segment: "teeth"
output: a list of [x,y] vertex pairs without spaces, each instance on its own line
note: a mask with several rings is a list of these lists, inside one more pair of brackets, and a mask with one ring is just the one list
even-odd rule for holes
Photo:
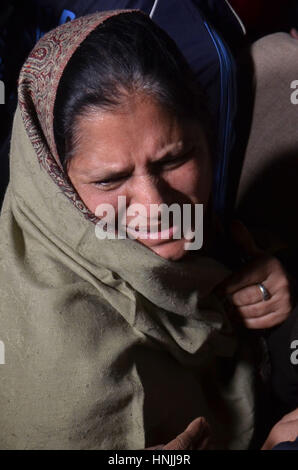
[[139,233],[145,233],[156,232],[160,231],[159,228],[160,227],[149,227],[151,228],[144,227],[146,228],[141,227],[133,229],[129,227],[127,227],[127,230],[131,231],[135,231]]
[[158,233],[164,233],[162,234],[168,233],[171,229],[171,227],[161,230],[161,226],[155,225],[157,226],[149,227],[131,227],[123,225],[121,225],[121,230],[123,230],[129,233],[144,235],[150,235],[148,236]]

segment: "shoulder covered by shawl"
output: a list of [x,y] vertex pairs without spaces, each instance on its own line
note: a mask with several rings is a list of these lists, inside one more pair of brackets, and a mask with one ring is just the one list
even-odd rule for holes
[[[181,432],[194,417],[204,415],[218,431],[217,440],[225,447],[245,448],[252,432],[252,375],[249,361],[233,361],[237,354],[237,339],[221,304],[211,295],[212,290],[229,272],[214,260],[203,257],[192,263],[176,263],[165,260],[133,240],[98,240],[95,234],[95,221],[67,179],[58,161],[53,136],[53,107],[56,90],[65,62],[69,59],[67,48],[58,56],[60,47],[73,32],[73,44],[77,46],[104,18],[99,13],[65,25],[42,38],[24,65],[19,84],[19,107],[15,116],[10,157],[11,177],[0,220],[0,248],[1,340],[5,345],[5,365],[1,365],[0,408],[1,422],[0,447],[4,449],[88,449],[134,449],[165,442]],[[234,373],[229,375],[225,382],[218,377],[216,365],[219,358],[232,360]],[[184,413],[176,414],[178,400],[182,400]],[[216,403],[222,403],[223,412],[217,413]],[[230,435],[225,430],[228,416]]]

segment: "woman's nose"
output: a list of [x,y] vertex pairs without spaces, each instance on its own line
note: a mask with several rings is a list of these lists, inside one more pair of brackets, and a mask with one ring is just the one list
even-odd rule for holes
[[144,205],[146,208],[150,208],[150,205],[154,204],[158,204],[166,203],[166,193],[164,194],[162,182],[159,178],[154,175],[146,174],[148,175],[139,175],[135,176],[133,181],[130,187],[130,204],[135,204],[135,203]]

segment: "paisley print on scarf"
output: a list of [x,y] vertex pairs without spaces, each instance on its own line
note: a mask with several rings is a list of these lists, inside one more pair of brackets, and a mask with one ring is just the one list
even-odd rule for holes
[[60,26],[48,33],[40,39],[30,54],[21,71],[19,81],[18,99],[26,131],[31,141],[40,164],[55,182],[61,190],[84,215],[88,219],[95,223],[98,219],[89,210],[82,201],[62,168],[55,144],[53,125],[55,99],[60,79],[67,64],[74,52],[84,40],[96,27],[115,14],[126,14],[136,10],[101,12],[83,17]]

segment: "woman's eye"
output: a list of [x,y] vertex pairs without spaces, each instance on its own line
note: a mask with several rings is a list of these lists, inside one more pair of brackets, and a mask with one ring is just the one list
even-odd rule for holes
[[120,185],[125,179],[126,177],[124,176],[122,177],[111,179],[107,179],[95,182],[94,184],[96,187],[104,190],[113,189]]
[[184,154],[168,160],[163,162],[162,165],[165,167],[176,167],[182,164],[191,158],[193,153],[193,149],[191,149],[191,150]]

